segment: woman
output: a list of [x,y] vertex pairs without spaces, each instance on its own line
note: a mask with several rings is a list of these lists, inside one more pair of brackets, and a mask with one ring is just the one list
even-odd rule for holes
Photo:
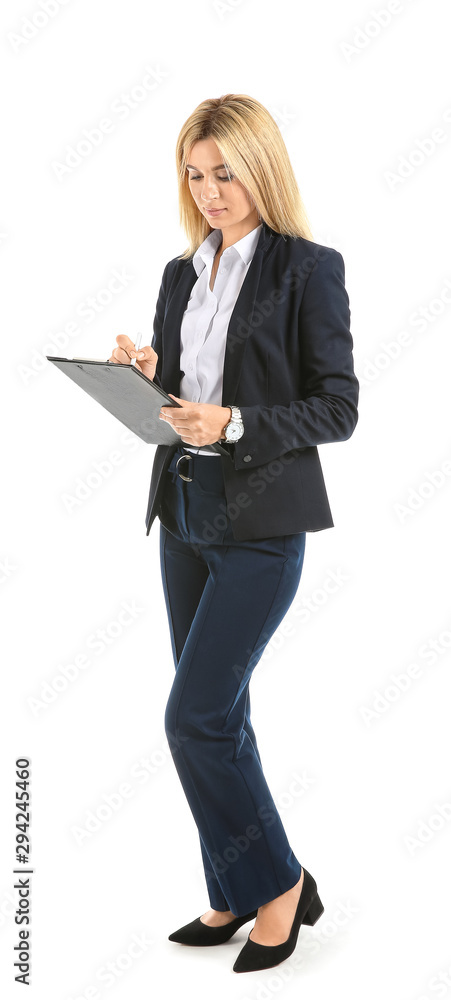
[[156,308],[152,344],[136,352],[130,338],[120,335],[110,360],[128,364],[134,356],[143,373],[155,380],[180,406],[162,406],[159,415],[181,435],[178,445],[157,445],[153,463],[146,526],[159,516],[161,571],[176,672],[165,713],[166,731],[173,758],[197,827],[211,909],[170,935],[169,940],[201,947],[227,942],[242,924],[256,919],[233,968],[238,973],[276,966],[294,951],[301,923],[313,925],[323,911],[315,880],[294,855],[264,776],[250,715],[249,684],[252,671],[297,593],[304,557],[306,533],[334,526],[316,445],[349,439],[357,423],[358,383],[353,366],[349,307],[341,253],[314,243],[281,132],[266,108],[247,95],[231,94],[201,102],[182,127],[176,147],[181,221],[189,238],[188,250],[165,265]]

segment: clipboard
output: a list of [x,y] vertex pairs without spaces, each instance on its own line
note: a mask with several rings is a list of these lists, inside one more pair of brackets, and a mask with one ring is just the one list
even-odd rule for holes
[[[169,445],[182,442],[180,434],[166,421],[159,419],[160,406],[167,405],[180,407],[179,403],[169,397],[165,391],[133,365],[90,359],[68,358],[53,356],[46,356],[48,360],[58,368],[115,417],[146,443]],[[218,442],[213,444],[201,446],[231,457],[229,451]]]

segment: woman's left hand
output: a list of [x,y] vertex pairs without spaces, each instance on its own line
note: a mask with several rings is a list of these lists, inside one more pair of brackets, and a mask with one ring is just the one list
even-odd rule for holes
[[182,408],[164,406],[160,407],[160,418],[168,421],[181,436],[183,442],[195,446],[203,446],[215,443],[223,437],[223,429],[230,419],[232,414],[230,406],[224,407],[214,404],[190,402],[179,398],[170,393],[168,395],[180,404]]

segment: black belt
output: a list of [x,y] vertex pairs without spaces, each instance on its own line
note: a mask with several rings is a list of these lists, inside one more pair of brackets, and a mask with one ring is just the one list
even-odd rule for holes
[[[189,461],[196,458],[209,458],[210,456],[188,451],[184,451],[177,460],[176,465],[179,477],[186,481],[192,481],[192,477],[185,474],[189,469]],[[232,449],[234,444],[225,441],[224,445],[231,457],[233,453]],[[178,467],[182,460],[188,460],[188,464],[184,467],[184,472],[179,471]],[[183,444],[178,446],[178,450],[183,449]],[[221,442],[222,446],[223,442]]]

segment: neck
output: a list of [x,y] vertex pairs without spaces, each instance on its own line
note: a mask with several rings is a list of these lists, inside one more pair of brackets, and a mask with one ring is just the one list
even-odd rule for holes
[[255,211],[240,223],[222,230],[222,243],[218,246],[217,254],[220,256],[225,249],[237,242],[257,227],[261,221],[258,217],[257,212]]

